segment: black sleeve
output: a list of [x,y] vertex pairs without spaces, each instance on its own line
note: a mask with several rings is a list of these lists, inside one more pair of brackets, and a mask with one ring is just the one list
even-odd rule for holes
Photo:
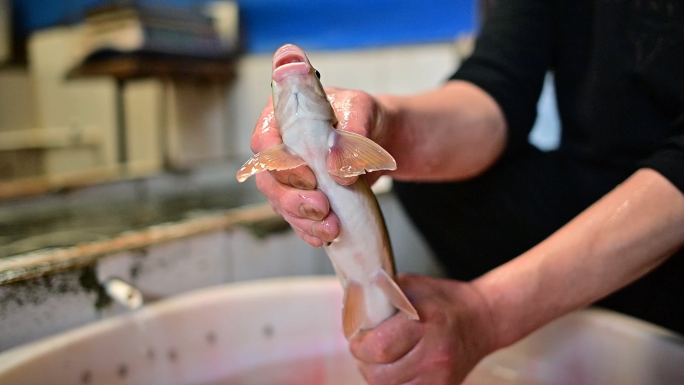
[[552,63],[557,32],[557,9],[556,2],[552,0],[497,0],[484,24],[473,53],[450,79],[467,81],[480,87],[495,99],[503,111],[508,127],[508,140],[506,153],[514,153],[528,142],[528,137],[536,118],[536,107],[543,85],[545,75]]
[[658,172],[666,178],[672,183],[684,194],[684,122],[681,122],[679,132],[670,137],[661,148],[657,150],[654,154],[642,163],[641,166],[653,169]]

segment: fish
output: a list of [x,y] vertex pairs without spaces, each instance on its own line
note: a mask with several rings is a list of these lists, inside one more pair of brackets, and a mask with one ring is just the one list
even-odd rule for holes
[[[371,140],[361,135],[338,129],[336,116],[320,80],[320,73],[312,65],[304,51],[295,45],[287,44],[277,49],[272,61],[272,79],[271,84],[275,118],[283,143],[258,153],[248,160],[238,172],[237,180],[243,182],[256,173],[271,170],[285,170],[307,165],[315,175],[319,189],[328,197],[331,210],[339,217],[340,229],[337,239],[323,246],[344,289],[342,312],[343,333],[349,340],[361,331],[373,329],[399,311],[404,312],[410,319],[419,320],[418,313],[396,282],[396,271],[390,240],[380,207],[363,174],[375,171],[396,169],[396,161],[387,151]],[[352,185],[344,186],[334,181],[333,175],[340,178],[360,176]]]

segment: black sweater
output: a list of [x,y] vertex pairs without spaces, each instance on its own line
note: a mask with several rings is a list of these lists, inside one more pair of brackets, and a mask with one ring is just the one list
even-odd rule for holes
[[528,136],[536,117],[536,107],[546,71],[554,71],[558,108],[562,126],[561,142],[558,152],[602,166],[625,170],[647,167],[658,171],[684,192],[684,0],[498,0],[484,25],[473,54],[452,77],[474,83],[490,94],[500,105],[507,121],[509,133],[507,156],[512,156],[526,146]]

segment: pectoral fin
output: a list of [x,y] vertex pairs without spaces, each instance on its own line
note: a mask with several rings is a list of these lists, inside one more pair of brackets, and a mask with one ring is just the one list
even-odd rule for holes
[[343,310],[343,328],[345,337],[349,339],[360,330],[366,317],[365,310],[364,288],[357,282],[349,280],[345,290]]
[[382,268],[375,277],[375,284],[387,297],[394,306],[402,311],[410,318],[414,320],[419,320],[419,316],[416,310],[405,295],[401,289],[396,283]]
[[369,172],[381,170],[396,170],[396,163],[392,156],[380,146],[371,140],[363,136],[346,131],[338,130],[333,130],[329,139],[329,153],[327,161],[328,172],[332,175],[339,177],[350,177],[359,175]]
[[298,156],[289,152],[286,148],[284,144],[281,144],[258,153],[248,160],[238,172],[237,176],[238,182],[243,182],[251,176],[259,172],[270,170],[285,170],[295,168],[305,164],[304,160]]

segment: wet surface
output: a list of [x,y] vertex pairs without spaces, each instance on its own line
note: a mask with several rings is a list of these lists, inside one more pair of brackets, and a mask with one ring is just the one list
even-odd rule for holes
[[92,195],[81,199],[73,196],[53,197],[33,202],[9,203],[0,203],[0,258],[40,250],[71,246],[81,243],[105,240],[127,231],[143,229],[151,226],[190,219],[218,213],[247,204],[265,202],[265,198],[257,191],[253,183],[238,184],[234,183],[207,187],[198,185],[191,189],[156,195],[152,194],[147,191],[118,194],[116,190],[121,186],[97,187],[104,191],[101,198]]
[[339,352],[325,356],[317,356],[283,361],[266,365],[262,365],[243,371],[239,374],[209,383],[192,385],[313,385],[362,385],[366,384],[356,366],[354,361],[348,352]]
[[[106,328],[93,325],[91,329],[32,347],[19,362],[12,353],[0,356],[0,383],[73,384],[113,385],[130,383],[150,385],[175,383],[185,385],[360,385],[364,383],[347,348],[347,343],[340,335],[341,325],[320,327],[320,323],[338,322],[341,291],[335,277],[308,280],[319,284],[306,284],[302,278],[256,283],[217,290],[212,289],[136,312],[115,320]],[[486,357],[465,381],[463,385],[601,385],[684,384],[684,340],[667,331],[619,314],[598,310],[583,310],[560,318],[515,344]],[[300,321],[296,314],[306,314]]]
[[[54,275],[48,275],[41,277],[17,282],[13,283],[8,286],[3,286],[6,290],[0,290],[0,320],[6,321],[7,312],[14,311],[21,307],[26,305],[33,306],[44,304],[48,299],[47,292],[54,296],[62,296],[75,295],[85,293],[93,293],[97,295],[98,286],[97,282],[93,285],[90,280],[95,275],[94,268],[90,267],[80,270],[76,270]],[[47,315],[44,322],[49,322]]]
[[[260,365],[214,382],[198,385],[343,385],[367,385],[357,368],[351,354],[343,351],[331,355],[310,357],[283,361],[264,365]],[[494,363],[485,363],[479,366],[462,385],[551,385],[556,384],[553,378],[540,379],[519,369],[524,368],[532,368],[540,362],[526,362],[522,356],[513,355],[519,362],[511,368]],[[600,384],[600,382],[589,382],[593,384]],[[563,373],[567,379],[569,374]]]

